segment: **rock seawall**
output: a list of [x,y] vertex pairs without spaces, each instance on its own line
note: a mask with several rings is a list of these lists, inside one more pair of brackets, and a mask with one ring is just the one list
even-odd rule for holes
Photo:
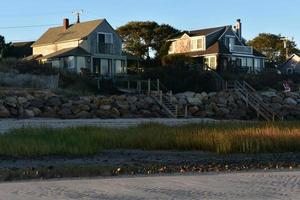
[[[144,118],[167,117],[167,115],[163,108],[151,97],[143,94],[133,95],[88,96],[81,97],[77,96],[73,96],[59,95],[49,91],[40,91],[36,90],[28,92],[24,91],[18,91],[8,90],[1,93],[0,106],[0,118],[32,118],[36,117],[45,118],[58,118],[67,119],[90,118]],[[189,117],[206,117],[220,119],[242,119],[246,120],[254,119],[257,115],[249,108],[245,104],[234,92],[220,92],[204,93],[185,92],[174,95],[173,101],[179,105],[179,109],[183,109],[187,105]],[[272,91],[260,92],[265,101],[269,103],[276,111],[281,113],[286,119],[293,120],[300,119],[300,92],[287,93]]]

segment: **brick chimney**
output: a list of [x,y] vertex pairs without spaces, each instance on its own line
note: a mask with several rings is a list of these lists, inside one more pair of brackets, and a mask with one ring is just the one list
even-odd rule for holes
[[242,40],[242,26],[241,19],[237,19],[236,25],[235,26],[236,32],[238,37]]
[[69,27],[69,19],[67,18],[66,17],[63,21],[63,25],[65,30],[67,30]]

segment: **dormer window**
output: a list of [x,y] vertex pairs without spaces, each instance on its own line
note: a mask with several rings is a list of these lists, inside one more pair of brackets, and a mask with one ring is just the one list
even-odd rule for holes
[[192,38],[191,41],[191,50],[204,50],[204,38],[202,37],[198,37],[196,38]]
[[235,37],[230,35],[226,35],[225,38],[225,45],[229,50],[231,46],[232,48],[235,44]]
[[100,32],[102,33],[98,33],[97,37],[98,47],[98,53],[105,54],[112,54],[113,52],[113,37],[112,33],[104,33]]

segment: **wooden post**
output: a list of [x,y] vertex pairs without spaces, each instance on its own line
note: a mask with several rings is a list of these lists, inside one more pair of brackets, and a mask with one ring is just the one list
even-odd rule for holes
[[178,107],[179,106],[175,105],[175,116],[177,119],[178,115]]
[[100,80],[98,78],[97,81],[98,90],[100,90]]
[[148,95],[150,95],[151,91],[151,79],[148,79]]
[[185,105],[185,118],[189,117],[188,116],[188,107],[189,106]]
[[127,85],[129,91],[130,89],[130,81],[128,79]]
[[249,95],[247,91],[246,96],[246,106],[249,107]]
[[161,105],[162,103],[162,91],[159,91],[160,103]]
[[160,82],[158,78],[157,80],[157,90],[159,93],[160,89]]
[[171,90],[169,94],[170,98],[170,103],[172,103],[172,92]]

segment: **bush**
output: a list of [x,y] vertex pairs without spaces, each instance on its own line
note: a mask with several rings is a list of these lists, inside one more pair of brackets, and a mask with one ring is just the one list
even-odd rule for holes
[[59,70],[55,68],[51,67],[52,66],[48,64],[44,64],[37,62],[39,61],[24,61],[13,58],[5,58],[7,59],[2,59],[0,62],[0,72],[9,73],[13,72],[15,73],[26,74],[45,75],[51,75],[58,74]]

